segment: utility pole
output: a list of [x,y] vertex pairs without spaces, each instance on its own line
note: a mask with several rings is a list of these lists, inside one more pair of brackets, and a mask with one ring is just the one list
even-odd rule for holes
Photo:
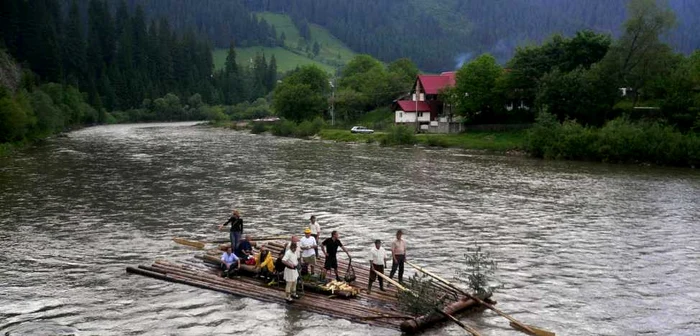
[[418,109],[419,89],[419,85],[420,81],[416,78],[415,92],[415,96],[414,94],[415,100],[415,117],[416,133],[419,133],[420,129],[420,126],[418,118]]
[[335,124],[334,108],[335,96],[335,86],[333,82],[334,80],[333,78],[330,82],[329,80],[329,84],[332,90],[331,105],[330,112],[332,120],[332,126],[336,125]]

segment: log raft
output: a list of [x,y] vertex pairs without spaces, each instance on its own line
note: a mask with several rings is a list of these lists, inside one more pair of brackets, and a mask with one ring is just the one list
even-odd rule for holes
[[[381,291],[376,281],[370,294],[366,291],[370,271],[364,259],[362,263],[352,263],[357,279],[351,284],[361,290],[357,297],[350,299],[335,298],[326,294],[304,291],[300,298],[288,305],[293,308],[378,327],[398,330],[410,334],[417,333],[445,320],[440,314],[431,314],[424,316],[418,316],[402,311],[397,300],[397,288],[385,284],[385,291]],[[199,264],[175,262],[164,260],[157,260],[149,266],[127,267],[126,272],[162,280],[244,297],[248,297],[262,301],[286,305],[284,285],[269,285],[262,280],[249,276],[241,275],[232,279],[221,277],[218,268],[211,265],[218,263],[223,245],[196,256],[204,262]],[[452,315],[467,311],[472,311],[480,305],[476,302],[464,297],[452,289],[437,285],[435,286],[447,297],[459,298],[453,302],[445,306],[444,311]],[[284,247],[285,241],[274,241],[265,244],[275,258]],[[342,278],[348,266],[346,261],[339,259],[339,272]],[[321,255],[315,265],[316,273],[322,272],[324,259]],[[251,272],[250,266],[241,266]]]

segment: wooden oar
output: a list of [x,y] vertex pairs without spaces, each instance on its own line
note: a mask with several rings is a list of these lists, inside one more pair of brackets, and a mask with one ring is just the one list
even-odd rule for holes
[[514,329],[537,336],[555,336],[555,333],[524,324],[516,320],[512,317],[498,309],[492,305],[485,302],[479,298],[465,291],[460,288],[437,275],[430,272],[412,263],[405,261],[405,263],[429,276],[430,276],[446,285],[483,305],[509,320],[511,326],[518,326]]
[[173,239],[176,243],[193,247],[200,249],[204,249],[205,243],[197,241],[192,241],[181,238],[175,237]]
[[[263,236],[259,237],[253,236],[252,237],[254,241],[267,241],[278,240],[282,240],[286,241],[290,239],[291,235],[290,233],[290,235],[282,236]],[[218,239],[210,242],[213,243],[218,244],[229,243],[231,239]]]
[[[450,314],[446,313],[437,307],[433,307],[434,310],[439,313],[451,320],[470,333],[475,336],[480,336],[479,332],[473,328],[463,323]],[[412,294],[416,298],[420,299],[420,297],[414,292],[395,281],[383,274],[373,269],[370,271],[374,271],[377,276],[379,276],[400,290],[405,291]]]

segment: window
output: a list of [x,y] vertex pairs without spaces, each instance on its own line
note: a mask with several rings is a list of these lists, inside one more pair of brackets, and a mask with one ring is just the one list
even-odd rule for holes
[[423,117],[423,112],[419,112],[418,115],[419,118]]

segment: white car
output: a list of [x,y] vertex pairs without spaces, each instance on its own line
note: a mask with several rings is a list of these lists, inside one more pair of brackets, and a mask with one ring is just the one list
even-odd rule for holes
[[367,128],[363,126],[355,126],[351,128],[351,133],[368,133],[366,134],[374,133],[374,130]]

